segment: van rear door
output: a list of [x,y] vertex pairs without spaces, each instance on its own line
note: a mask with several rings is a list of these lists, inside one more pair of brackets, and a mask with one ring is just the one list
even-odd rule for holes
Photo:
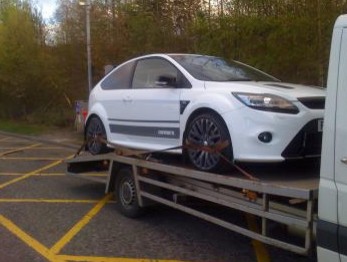
[[336,122],[335,163],[335,180],[338,193],[338,243],[341,261],[347,262],[347,28],[343,28],[340,60],[338,84],[336,110]]

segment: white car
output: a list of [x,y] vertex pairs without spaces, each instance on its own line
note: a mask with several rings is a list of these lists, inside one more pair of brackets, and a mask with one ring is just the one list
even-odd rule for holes
[[[132,59],[116,67],[95,86],[90,95],[85,132],[88,150],[93,154],[105,153],[110,148],[94,139],[99,134],[112,143],[138,149],[151,150],[161,150],[178,146],[187,142],[194,145],[211,146],[228,141],[228,146],[224,148],[222,154],[231,161],[262,162],[278,162],[287,159],[320,156],[325,96],[325,89],[321,88],[283,83],[277,79],[257,69],[236,61],[227,62],[220,58],[211,56],[187,54],[153,54]],[[209,171],[218,171],[225,163],[220,154],[212,153],[198,147],[187,149],[176,149],[169,152],[184,154],[197,169]]]

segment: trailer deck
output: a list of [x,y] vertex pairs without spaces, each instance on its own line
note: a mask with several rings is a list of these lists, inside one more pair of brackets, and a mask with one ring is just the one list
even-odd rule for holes
[[[105,192],[115,192],[119,209],[126,216],[134,217],[141,213],[143,208],[155,202],[169,206],[203,219],[256,240],[300,254],[307,255],[311,253],[314,231],[314,223],[318,194],[319,172],[319,165],[313,161],[302,163],[294,162],[282,165],[247,165],[233,167],[227,174],[217,174],[198,171],[181,165],[181,161],[177,161],[176,156],[157,156],[153,159],[142,159],[135,157],[123,156],[112,153],[101,155],[84,154],[67,161],[67,174],[75,176],[80,176],[100,182],[105,183]],[[244,225],[234,223],[227,214],[228,210],[236,210],[242,213],[255,216],[261,228],[259,231],[249,229]],[[274,227],[293,227],[303,233],[303,237],[294,239],[274,234]],[[107,172],[106,179],[94,178],[85,174],[97,172]],[[205,210],[204,206],[225,210],[218,215]],[[123,184],[116,177],[128,177]],[[126,169],[132,174],[127,175]]]

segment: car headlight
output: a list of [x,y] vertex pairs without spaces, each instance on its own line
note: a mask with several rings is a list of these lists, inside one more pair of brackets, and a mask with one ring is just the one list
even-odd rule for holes
[[259,110],[275,112],[284,113],[295,114],[299,113],[299,109],[291,102],[281,97],[275,95],[269,94],[261,94],[243,93],[239,93],[233,92],[235,93],[232,93],[238,100],[247,106],[254,109]]

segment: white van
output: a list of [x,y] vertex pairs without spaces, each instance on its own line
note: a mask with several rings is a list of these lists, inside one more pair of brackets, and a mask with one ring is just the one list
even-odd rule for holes
[[342,15],[336,21],[333,33],[328,77],[326,106],[324,124],[322,156],[321,164],[318,208],[317,241],[318,246],[317,251],[319,261],[327,261],[331,262],[336,261],[347,262],[347,15]]

